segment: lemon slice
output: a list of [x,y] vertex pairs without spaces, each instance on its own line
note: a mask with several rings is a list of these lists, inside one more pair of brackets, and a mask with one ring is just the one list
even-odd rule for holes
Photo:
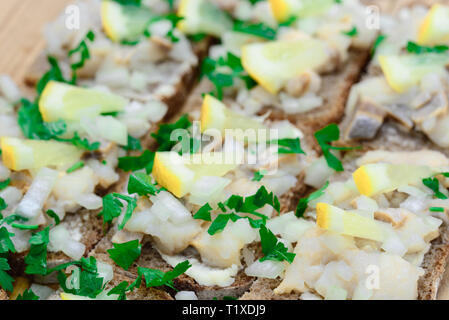
[[417,42],[421,45],[437,45],[449,42],[449,7],[438,4],[434,4],[431,9],[426,16],[420,26],[418,31]]
[[405,91],[418,84],[425,75],[432,73],[444,74],[444,67],[449,61],[449,56],[445,54],[425,53],[426,54],[403,55],[404,56],[394,55],[385,55],[379,56],[380,65],[388,83],[392,89],[399,93],[405,92]]
[[83,117],[95,117],[103,113],[123,111],[129,100],[117,95],[96,90],[83,88],[54,81],[50,81],[46,86],[39,101],[39,109],[42,115],[43,121],[50,122],[60,120],[79,120]]
[[226,129],[254,130],[254,138],[249,137],[249,140],[257,140],[257,130],[263,129],[267,131],[267,127],[260,122],[245,116],[239,114],[227,108],[226,105],[211,95],[206,95],[204,98],[201,113],[201,131],[204,132],[212,129],[219,130],[223,137],[226,133]]
[[383,229],[381,224],[377,221],[350,211],[345,211],[337,207],[324,203],[318,203],[316,208],[317,210],[317,224],[320,228],[333,231],[345,235],[378,241],[382,241],[386,238],[386,233]]
[[433,172],[428,166],[404,165],[396,165],[384,163],[375,163],[361,166],[353,174],[354,181],[359,192],[363,195],[370,197],[382,193],[392,191],[403,185],[416,185],[420,183],[423,178],[429,177]]
[[2,137],[1,141],[2,157],[4,165],[10,169],[17,171],[31,169],[37,169],[42,167],[53,166],[59,167],[71,165],[79,161],[83,151],[72,145],[66,143],[53,141],[32,140],[28,140],[9,137]]
[[269,0],[270,5],[274,16],[278,22],[284,22],[290,18],[294,16],[301,17],[307,17],[319,15],[327,11],[331,7],[335,0]]
[[186,34],[194,34],[203,33],[221,37],[223,33],[232,29],[233,23],[229,16],[208,0],[181,0],[178,11],[178,16],[185,18],[179,22],[177,26],[179,30]]
[[182,157],[177,152],[157,152],[155,156],[152,174],[158,184],[162,186],[179,198],[185,196],[193,185],[195,181],[204,176],[216,176],[220,177],[224,175],[235,168],[236,164],[225,164],[223,160],[225,156],[219,152],[211,154],[194,154],[190,158]]
[[121,5],[114,1],[108,0],[104,0],[101,5],[101,17],[104,30],[107,36],[114,42],[126,41],[130,41],[130,42],[138,40],[148,26],[150,21],[153,16],[148,8],[130,5]]
[[247,45],[242,48],[242,64],[251,77],[272,94],[276,94],[286,83],[290,79],[300,75],[308,70],[315,70],[325,64],[329,58],[326,48],[326,44],[322,41],[313,39],[303,39],[292,41],[276,41],[252,44]]
[[64,300],[95,300],[88,297],[81,296],[68,293],[62,292],[60,294],[61,299]]

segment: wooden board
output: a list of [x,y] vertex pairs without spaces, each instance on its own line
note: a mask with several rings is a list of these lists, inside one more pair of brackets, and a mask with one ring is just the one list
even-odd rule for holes
[[55,19],[72,0],[0,0],[0,74],[9,74],[17,83],[22,84],[23,77],[26,71],[35,58],[43,49],[45,44],[42,33],[43,28],[46,23]]

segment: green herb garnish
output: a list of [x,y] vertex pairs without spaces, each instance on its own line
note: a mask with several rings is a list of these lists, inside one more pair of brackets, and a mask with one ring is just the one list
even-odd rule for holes
[[54,219],[55,223],[55,225],[59,225],[60,221],[60,219],[57,213],[54,211],[50,209],[46,211],[46,214],[50,217]]
[[342,34],[346,35],[350,37],[354,37],[358,35],[358,31],[356,27],[354,25],[351,30],[347,31],[342,31]]
[[71,173],[80,169],[84,167],[85,165],[83,161],[80,161],[78,162],[68,169],[67,170],[66,172],[69,173]]
[[429,177],[429,178],[422,179],[422,183],[427,187],[433,191],[436,198],[443,199],[448,199],[448,197],[446,195],[439,191],[439,181],[437,178],[433,178]]
[[135,260],[140,256],[141,252],[141,245],[138,240],[133,240],[128,242],[119,244],[117,243],[113,243],[113,248],[108,250],[109,257],[119,266],[125,270],[128,270]]
[[408,41],[406,48],[409,53],[417,54],[430,53],[444,53],[449,50],[449,47],[445,45],[439,45],[432,47],[425,46],[421,46],[414,42],[410,41]]
[[312,193],[307,197],[305,198],[301,198],[298,204],[296,209],[295,214],[298,218],[303,217],[303,215],[307,208],[309,202],[316,199],[320,197],[324,194],[324,190],[328,187],[329,183],[328,180],[323,187],[322,187],[318,190]]
[[30,274],[47,275],[47,248],[49,241],[49,231],[50,227],[46,227],[45,229],[32,235],[29,241],[31,246],[28,254],[25,258],[26,268],[24,273]]
[[261,225],[259,232],[261,240],[262,251],[264,255],[259,261],[263,262],[267,260],[280,261],[287,261],[290,263],[292,263],[296,255],[293,253],[289,253],[287,247],[281,242],[278,239],[271,231],[272,230],[267,229],[265,225]]
[[140,169],[145,169],[148,174],[152,172],[154,160],[155,153],[148,150],[145,150],[140,156],[132,157],[134,156],[129,156],[118,158],[118,167],[126,172],[133,171],[142,170]]

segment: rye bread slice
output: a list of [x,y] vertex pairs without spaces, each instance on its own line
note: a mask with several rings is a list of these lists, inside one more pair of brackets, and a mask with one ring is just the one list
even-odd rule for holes
[[9,298],[6,292],[7,291],[5,291],[1,289],[0,290],[0,300],[9,300]]

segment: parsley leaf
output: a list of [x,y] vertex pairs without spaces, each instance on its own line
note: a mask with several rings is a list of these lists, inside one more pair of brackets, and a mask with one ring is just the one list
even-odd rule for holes
[[48,55],[47,59],[50,65],[50,70],[45,73],[39,81],[36,88],[38,95],[39,96],[40,96],[47,84],[52,80],[60,82],[66,82],[64,83],[68,82],[65,80],[56,58]]
[[122,211],[123,205],[120,200],[116,198],[113,194],[109,194],[102,198],[103,206],[103,207],[102,211],[97,215],[99,216],[103,216],[103,224],[109,223],[113,221],[114,218],[119,217]]
[[18,295],[16,300],[39,300],[39,297],[30,289],[26,289],[23,293]]
[[350,37],[354,37],[358,35],[358,31],[356,27],[354,25],[351,30],[347,31],[344,31],[341,33]]
[[432,212],[444,212],[444,208],[442,207],[431,207],[428,209]]
[[262,38],[270,40],[274,40],[276,38],[277,32],[277,31],[263,23],[260,23],[254,24],[238,20],[236,20],[233,26],[233,30],[238,32],[243,33],[254,35]]
[[159,130],[155,133],[150,134],[155,138],[159,146],[157,151],[169,151],[180,141],[172,141],[172,134],[175,130],[180,129],[187,129],[193,125],[188,118],[187,113],[178,119],[175,123],[167,124],[163,124],[159,125]]
[[53,139],[62,134],[66,132],[66,125],[64,121],[60,120],[60,121],[48,123],[44,122],[40,113],[38,103],[36,102],[31,102],[28,100],[23,98],[21,101],[21,106],[18,111],[18,123],[25,137],[29,139],[33,139],[46,140]]
[[98,215],[103,217],[103,224],[112,222],[114,218],[119,217],[122,211],[123,204],[120,200],[127,201],[127,208],[123,220],[120,224],[118,228],[121,231],[131,217],[134,210],[137,206],[137,199],[132,197],[116,193],[111,193],[113,194],[109,194],[103,198],[103,207],[102,211]]
[[[215,96],[217,99],[222,100],[223,96],[223,88],[230,87],[234,84],[234,78],[239,78],[245,81],[248,90],[256,85],[256,83],[250,76],[246,74],[241,62],[240,58],[228,52],[226,57],[220,57],[217,61],[209,57],[205,58],[201,67],[201,77],[205,76],[215,85],[215,92],[210,94]],[[222,72],[223,67],[226,67],[230,70],[226,73]]]
[[118,285],[110,290],[107,294],[109,296],[115,294],[119,295],[118,300],[126,300],[126,293],[134,290],[134,288],[139,287],[140,287],[141,281],[141,277],[139,276],[134,282],[128,285],[128,282],[124,281],[122,282]]
[[141,6],[141,0],[112,0],[110,1],[114,1],[122,5],[128,5],[137,6]]
[[307,197],[305,198],[301,198],[298,204],[296,209],[295,214],[298,218],[303,217],[304,212],[306,211],[309,202],[316,199],[320,197],[324,194],[324,190],[328,187],[329,183],[329,181],[327,181],[323,187],[322,187],[318,190],[312,193]]
[[88,32],[83,39],[75,49],[69,51],[68,54],[69,57],[73,56],[75,53],[79,53],[80,57],[79,61],[72,64],[71,63],[72,74],[72,78],[71,82],[72,84],[76,84],[77,76],[76,72],[78,71],[76,70],[83,68],[85,64],[86,60],[90,59],[90,53],[87,44],[88,41],[93,42],[95,39],[95,35],[92,30],[89,30]]
[[[67,276],[60,270],[57,276],[60,285],[64,292],[69,293],[76,295],[89,297],[94,299],[99,294],[103,291],[104,287],[103,284],[104,280],[102,277],[98,277],[98,273],[97,269],[96,260],[94,257],[90,257],[90,260],[82,258],[81,262],[81,268],[72,271],[72,274],[79,271],[78,283],[72,283],[70,290],[67,286]],[[79,265],[79,262],[74,263]]]
[[140,156],[132,157],[134,156],[129,156],[118,158],[118,167],[126,172],[140,170],[145,168],[145,169],[148,174],[152,172],[154,160],[155,153],[148,150],[145,150]]
[[278,148],[278,153],[281,154],[293,154],[291,153],[298,154],[305,154],[301,147],[299,138],[292,139],[288,138],[284,139],[281,139],[276,141],[279,147]]
[[187,271],[191,266],[190,262],[187,260],[180,263],[175,266],[173,270],[164,273],[164,272],[160,270],[141,267],[138,268],[138,276],[145,278],[146,288],[152,287],[167,286],[175,290],[173,280],[179,276]]
[[78,161],[80,162],[75,163],[73,166],[68,169],[67,169],[66,173],[71,173],[80,169],[84,167],[85,165],[83,161]]
[[141,245],[138,240],[135,240],[120,244],[116,243],[113,243],[113,248],[108,250],[107,251],[111,259],[119,266],[125,270],[128,270],[135,260],[140,256],[141,252]]
[[371,55],[373,56],[375,53],[378,47],[387,37],[387,36],[383,34],[379,34],[376,39],[371,50]]
[[11,292],[13,291],[13,287],[12,282],[13,284],[14,280],[6,271],[10,270],[11,269],[6,258],[0,258],[0,286],[4,289]]
[[46,214],[50,217],[54,219],[55,223],[55,225],[59,225],[60,221],[60,219],[58,215],[55,211],[49,209],[49,210],[46,211]]
[[131,194],[137,193],[140,196],[147,196],[148,194],[155,195],[160,191],[152,184],[150,177],[147,174],[143,173],[134,173],[136,174],[130,176],[128,186],[128,193]]
[[10,252],[15,253],[16,251],[13,243],[10,237],[15,235],[11,233],[5,228],[7,227],[1,227],[0,230],[0,254],[4,254]]
[[339,127],[335,124],[331,124],[316,132],[314,135],[322,151],[328,165],[328,166],[336,171],[342,171],[344,170],[341,162],[336,156],[332,154],[330,150],[351,150],[361,148],[359,147],[334,147],[329,144],[330,142],[339,140],[340,134]]
[[265,171],[267,170],[263,170],[255,172],[254,171],[254,176],[252,180],[253,181],[261,181],[261,180],[267,172]]
[[422,180],[423,184],[434,192],[434,196],[437,198],[442,199],[448,199],[448,197],[446,195],[439,191],[439,182],[437,178],[433,178],[429,177]]
[[50,227],[46,227],[45,229],[32,235],[29,241],[31,246],[28,254],[25,258],[26,268],[24,273],[31,274],[46,275],[47,271],[47,248],[49,241],[49,231]]
[[209,203],[207,203],[201,207],[193,217],[195,219],[199,219],[207,221],[211,221],[211,215],[210,210],[211,212],[212,208]]
[[128,141],[127,146],[121,147],[124,149],[128,151],[140,151],[142,150],[142,146],[141,145],[140,140],[135,138],[130,135],[128,135]]
[[10,184],[11,180],[8,178],[7,180],[0,182],[0,190],[2,190],[6,188]]
[[432,47],[425,46],[421,46],[414,42],[410,41],[408,41],[406,48],[409,53],[417,54],[428,53],[444,53],[449,50],[449,47],[445,45],[439,45]]
[[282,242],[278,241],[278,238],[270,231],[272,230],[267,229],[265,225],[261,225],[259,232],[261,240],[262,251],[265,255],[259,261],[263,262],[267,260],[280,261],[287,261],[290,263],[292,263],[296,255],[293,253],[289,253],[288,250]]

